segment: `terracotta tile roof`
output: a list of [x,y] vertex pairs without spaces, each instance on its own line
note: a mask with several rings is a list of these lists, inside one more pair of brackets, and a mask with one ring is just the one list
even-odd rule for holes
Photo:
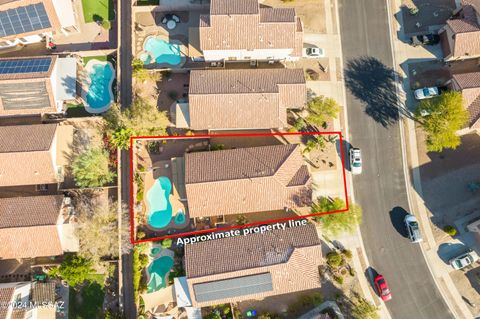
[[453,78],[462,90],[464,89],[471,88],[480,88],[480,72],[471,72],[469,73],[453,74]]
[[259,8],[257,0],[211,0],[210,5],[210,15],[228,15],[249,14],[254,14],[258,13]]
[[[207,241],[185,246],[185,262],[188,285],[194,304],[200,306],[251,299],[259,299],[272,295],[295,292],[320,287],[320,280],[318,268],[322,261],[320,242],[315,228],[312,224],[283,230],[275,230],[261,234],[254,234]],[[197,284],[207,282],[215,282],[221,280],[241,277],[270,272],[272,279],[273,291],[200,303],[196,301],[193,287]]]
[[24,309],[13,309],[11,317],[8,319],[24,319],[26,317],[27,311]]
[[302,165],[295,174],[287,185],[288,186],[294,186],[303,185],[307,182],[310,177],[310,175],[308,171],[308,167],[306,165]]
[[465,102],[465,106],[469,113],[469,126],[473,128],[480,118],[480,72],[471,72],[469,73],[453,74],[452,78],[455,84],[455,89],[461,91]]
[[47,225],[45,226],[19,227],[15,228],[6,228],[0,229],[0,241],[3,245],[0,245],[0,259],[15,259],[40,257],[57,256],[63,254],[63,250],[61,244],[58,231],[56,225]]
[[223,151],[201,152],[189,153],[185,155],[185,183],[189,184],[242,179],[246,179],[269,176],[273,176],[283,164],[286,160],[299,146],[294,143],[289,145],[278,145],[263,147],[242,148]]
[[57,124],[40,124],[38,125],[12,126],[4,126],[0,127],[0,186],[6,186],[29,185],[56,183],[57,179],[52,157],[50,151],[54,140]]
[[46,151],[50,149],[57,125],[55,124],[38,124],[36,125],[5,126],[0,127],[0,153],[21,152]]
[[[289,259],[294,249],[305,247],[320,245],[320,241],[316,232],[314,225],[310,224],[305,226],[288,228],[285,230],[273,230],[262,234],[258,233],[245,236],[238,236],[207,241],[185,246],[185,259],[186,273],[188,278],[194,278],[260,267],[282,263],[286,263]],[[217,252],[212,255],[212,251]]]
[[480,54],[480,26],[477,15],[478,5],[478,0],[468,0],[462,2],[461,18],[455,19],[447,20],[447,25],[452,31],[454,44],[451,50],[454,57],[465,56],[469,55],[474,56]]
[[27,227],[31,226],[54,225],[57,223],[62,205],[63,195],[54,195],[50,196],[34,196],[26,197],[4,198],[0,198],[0,228]]
[[207,21],[201,17],[200,21],[200,26],[199,30],[201,50],[235,50],[240,49],[244,50],[265,49],[294,49],[297,44],[296,40],[297,26],[296,14],[294,9],[286,8],[273,8],[265,7],[259,8],[258,2],[254,0],[211,0],[210,19]]
[[33,285],[31,293],[31,298],[34,303],[51,303],[55,302],[55,283],[53,282],[34,282]]
[[306,85],[303,70],[299,69],[256,69],[254,70],[205,70],[191,71],[189,90],[189,105],[190,125],[192,129],[235,128],[277,128],[286,126],[287,108],[303,108],[306,101]]
[[185,155],[185,181],[189,212],[191,217],[202,217],[226,214],[236,214],[267,211],[304,206],[308,203],[297,201],[298,196],[305,196],[305,192],[309,190],[310,177],[304,183],[293,187],[288,187],[289,182],[293,179],[304,164],[299,145],[278,145],[218,151],[190,153]]
[[5,319],[8,317],[6,317],[8,313],[8,307],[3,305],[7,305],[13,300],[15,289],[15,287],[1,287],[0,290],[0,306],[1,304],[0,308],[0,319]]
[[260,20],[262,23],[273,22],[295,22],[296,17],[295,10],[294,8],[279,8],[263,7],[265,8],[260,8]]
[[477,98],[469,105],[468,104],[468,109],[470,116],[470,127],[474,128],[478,128],[478,126],[480,119],[480,90],[479,90]]

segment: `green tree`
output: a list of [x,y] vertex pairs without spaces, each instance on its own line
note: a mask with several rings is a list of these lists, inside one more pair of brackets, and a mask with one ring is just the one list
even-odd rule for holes
[[467,125],[469,116],[467,111],[464,106],[462,93],[452,91],[443,93],[439,96],[432,99],[426,99],[421,101],[414,113],[416,119],[423,127],[427,135],[426,142],[428,151],[440,152],[444,149],[454,149],[461,144],[460,137],[455,133],[459,130],[463,128]]
[[352,310],[352,314],[354,318],[359,319],[378,319],[379,317],[376,306],[371,303],[365,299],[361,297],[357,296],[352,302],[353,305]]
[[136,58],[132,60],[132,73],[134,78],[141,82],[143,82],[149,79],[150,77],[149,71],[145,69],[143,61],[137,58]]
[[79,284],[81,284],[88,279],[89,275],[93,273],[92,262],[80,256],[67,255],[61,264],[61,265],[54,268],[50,270],[49,275],[52,276],[56,276],[60,277],[73,287]]
[[106,124],[107,130],[110,134],[110,142],[121,149],[129,149],[129,140],[131,136],[148,135],[165,135],[167,126],[169,125],[169,121],[166,112],[159,111],[156,106],[148,103],[144,100],[138,97],[137,97],[129,108],[121,110],[119,106],[115,104],[107,111],[104,117]]
[[166,238],[168,239],[164,239],[161,243],[162,248],[167,249],[171,247],[172,245],[172,239],[170,238]]
[[340,107],[334,99],[322,96],[317,96],[307,103],[307,107],[309,114],[306,118],[307,122],[318,127],[324,126],[326,122],[336,117],[340,111]]
[[110,139],[111,144],[116,147],[122,149],[128,149],[130,146],[130,137],[134,135],[132,130],[129,128],[121,128],[112,133]]
[[91,149],[81,154],[73,161],[72,170],[76,185],[80,187],[101,187],[113,181],[116,175],[117,174],[109,169],[109,155],[107,151],[102,149]]
[[[355,204],[351,203],[348,211],[322,215],[313,217],[315,221],[321,224],[321,227],[324,233],[335,237],[342,233],[353,233],[361,223],[362,219],[362,211],[361,207]],[[324,197],[320,197],[312,206],[311,214],[322,212],[330,212],[345,209],[346,205],[344,201],[339,198],[331,199]]]

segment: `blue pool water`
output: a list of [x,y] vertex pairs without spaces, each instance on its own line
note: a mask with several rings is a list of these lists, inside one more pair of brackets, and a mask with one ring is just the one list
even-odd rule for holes
[[148,213],[148,224],[155,228],[162,228],[168,225],[172,218],[172,207],[169,198],[171,192],[172,186],[171,182],[169,178],[164,176],[162,176],[156,179],[152,187],[148,190],[147,195],[147,199],[149,208]]
[[185,213],[181,210],[179,210],[175,216],[174,219],[175,224],[179,225],[180,224],[184,224],[186,220],[186,218]]
[[147,288],[148,293],[154,292],[166,287],[167,281],[166,275],[171,269],[173,267],[174,261],[170,256],[163,256],[157,259],[156,259],[149,265],[147,269],[149,275],[148,290]]
[[111,85],[114,74],[113,73],[113,68],[110,63],[103,63],[97,60],[90,60],[99,62],[94,64],[93,65],[88,75],[90,79],[90,85],[86,97],[86,102],[91,109],[103,109],[109,106],[113,102],[112,97],[113,97]]
[[[163,40],[156,38],[152,37],[148,38],[144,44],[144,50],[150,53],[153,57],[156,63],[166,63],[172,65],[176,65],[180,64],[181,60],[180,49],[179,45],[175,44],[171,44]],[[141,56],[140,58],[144,61],[145,65],[146,64],[150,63],[150,57]]]

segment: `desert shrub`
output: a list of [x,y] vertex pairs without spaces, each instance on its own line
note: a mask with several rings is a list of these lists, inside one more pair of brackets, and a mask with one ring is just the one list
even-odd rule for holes
[[344,283],[344,279],[343,276],[334,276],[334,280],[339,284],[342,285]]
[[345,257],[346,259],[350,260],[352,258],[352,254],[351,250],[346,249],[342,251],[342,253]]
[[342,265],[343,261],[343,259],[342,255],[335,251],[331,252],[330,251],[327,255],[327,263],[330,267],[335,268],[337,268]]
[[447,234],[453,237],[454,236],[457,234],[457,231],[455,227],[450,225],[448,225],[443,228],[443,229]]

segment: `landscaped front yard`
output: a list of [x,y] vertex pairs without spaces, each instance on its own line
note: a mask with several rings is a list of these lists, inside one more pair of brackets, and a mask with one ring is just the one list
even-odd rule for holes
[[86,23],[92,22],[103,21],[110,21],[114,19],[114,13],[113,0],[82,0],[82,5],[83,9],[84,19]]

